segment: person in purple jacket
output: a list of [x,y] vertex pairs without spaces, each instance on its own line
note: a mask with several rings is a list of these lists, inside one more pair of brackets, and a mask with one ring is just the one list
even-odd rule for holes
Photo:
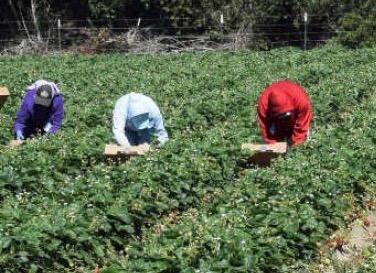
[[38,80],[26,89],[26,94],[23,100],[20,108],[16,116],[14,124],[14,129],[15,139],[19,140],[23,140],[27,138],[30,138],[39,133],[43,134],[47,133],[51,134],[55,134],[61,126],[64,115],[63,97],[55,83],[42,80]]

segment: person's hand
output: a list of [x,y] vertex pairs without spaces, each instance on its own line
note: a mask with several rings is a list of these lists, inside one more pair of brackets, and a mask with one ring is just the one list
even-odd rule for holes
[[16,131],[16,139],[19,140],[25,140],[25,138],[22,131],[21,130],[17,130],[19,131]]
[[49,121],[43,128],[43,129],[45,133],[49,133],[52,126],[52,125]]

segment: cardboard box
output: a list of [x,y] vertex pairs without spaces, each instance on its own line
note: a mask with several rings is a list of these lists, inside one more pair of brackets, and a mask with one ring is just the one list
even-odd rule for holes
[[9,96],[9,92],[7,88],[5,87],[0,87],[0,110]]
[[148,146],[134,146],[124,149],[125,148],[116,144],[107,144],[105,147],[104,155],[108,160],[118,162],[123,162],[127,161],[130,157],[143,155],[149,151],[149,150]]
[[248,143],[242,144],[242,149],[245,150],[249,150],[253,152],[251,156],[248,160],[249,164],[261,167],[266,167],[270,166],[272,159],[285,155],[288,147],[286,142],[278,142],[274,144],[252,144]]
[[11,140],[8,146],[11,148],[15,148],[23,144],[24,141],[22,140]]

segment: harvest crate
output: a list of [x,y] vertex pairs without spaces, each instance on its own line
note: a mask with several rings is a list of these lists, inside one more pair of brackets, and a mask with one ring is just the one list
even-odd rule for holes
[[286,154],[287,150],[287,146],[288,147],[286,142],[278,142],[274,144],[252,144],[248,143],[242,144],[242,149],[245,150],[249,150],[253,152],[254,152],[248,160],[248,163],[254,165],[261,167],[266,167],[270,166],[272,159],[276,158],[279,156]]
[[125,148],[116,144],[107,144],[105,147],[104,156],[105,156],[107,160],[117,162],[123,162],[127,161],[130,157],[142,155],[146,153],[149,149],[143,146],[134,146],[124,149]]
[[11,140],[8,146],[11,148],[15,148],[21,145],[22,145],[23,141],[21,140]]
[[4,104],[6,100],[9,96],[9,92],[7,88],[5,87],[0,87],[0,110]]

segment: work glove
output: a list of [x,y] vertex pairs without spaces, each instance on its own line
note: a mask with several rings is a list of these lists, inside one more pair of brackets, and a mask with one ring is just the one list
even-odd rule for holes
[[19,131],[16,131],[16,139],[19,140],[25,140],[25,138],[21,130],[17,130]]
[[52,128],[52,125],[49,121],[43,128],[43,129],[45,133],[49,133],[51,128]]

